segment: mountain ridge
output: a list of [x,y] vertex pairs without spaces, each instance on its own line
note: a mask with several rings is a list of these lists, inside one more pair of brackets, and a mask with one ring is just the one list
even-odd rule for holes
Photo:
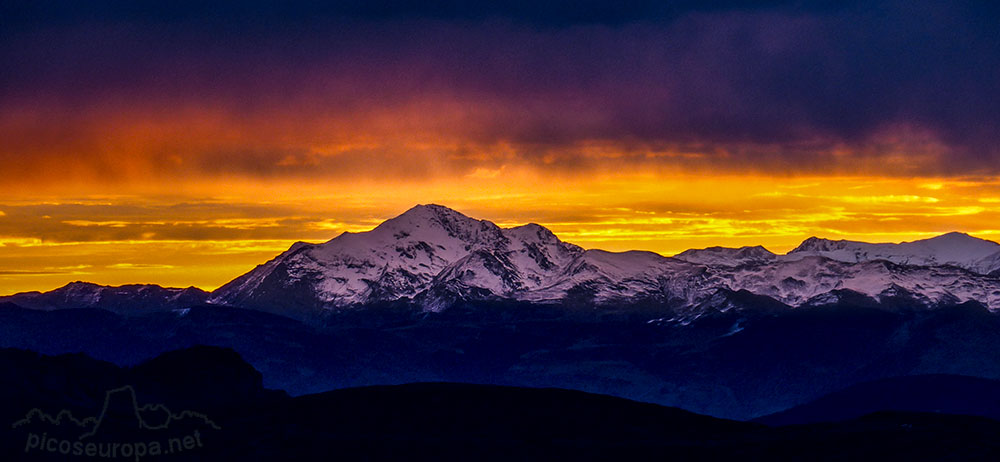
[[921,266],[930,266],[953,265],[981,274],[989,274],[1000,268],[1000,244],[958,232],[950,232],[934,237],[895,244],[891,243],[870,243],[848,240],[834,240],[812,237],[805,240],[798,246],[786,254],[783,258],[795,258],[799,256],[822,256],[844,262],[856,262],[876,260],[886,260],[894,263]]
[[24,293],[0,298],[27,308],[96,307],[127,310],[126,303],[108,302],[116,296],[137,299],[144,295],[148,309],[177,309],[204,303],[261,309],[300,318],[312,318],[328,311],[395,301],[414,303],[426,311],[440,311],[466,300],[510,300],[556,304],[570,300],[592,306],[650,303],[690,316],[701,315],[691,308],[705,304],[719,289],[752,292],[794,307],[836,299],[844,290],[877,300],[903,297],[924,308],[975,300],[992,309],[1000,309],[1000,244],[955,232],[931,238],[897,244],[808,238],[792,251],[780,256],[761,246],[694,248],[671,257],[644,251],[611,252],[584,248],[562,241],[546,227],[533,223],[507,228],[468,216],[439,204],[418,205],[366,232],[344,233],[321,244],[296,242],[289,249],[210,293],[193,288],[173,289],[147,285],[108,287],[74,283],[47,293]]
[[[501,228],[486,220],[477,220],[441,205],[419,205],[367,232],[344,234],[324,243],[294,248],[212,293],[211,303],[290,311],[305,314],[398,300],[411,301],[426,311],[440,311],[462,301],[507,299],[541,303],[561,303],[569,298],[592,306],[649,303],[698,316],[689,307],[701,305],[718,290],[745,290],[796,307],[840,290],[849,290],[877,300],[904,297],[925,308],[974,300],[1000,310],[1000,283],[992,276],[991,251],[1000,251],[1000,244],[957,233],[901,244],[872,244],[811,238],[791,252],[779,256],[762,247],[692,249],[672,257],[641,251],[613,252],[583,248],[564,242],[540,224]],[[995,261],[1000,268],[1000,252]]]

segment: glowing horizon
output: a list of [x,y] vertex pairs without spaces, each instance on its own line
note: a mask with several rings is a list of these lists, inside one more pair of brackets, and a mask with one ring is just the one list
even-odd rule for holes
[[102,0],[85,3],[58,0],[0,5],[0,59],[11,71],[0,75],[0,294],[51,289],[79,279],[102,284],[146,283],[214,289],[286,249],[295,241],[323,242],[345,231],[364,231],[418,203],[437,203],[505,227],[535,221],[570,243],[615,251],[635,249],[672,255],[692,247],[762,245],[779,254],[811,236],[897,243],[955,231],[1000,241],[1000,110],[993,100],[1000,61],[993,9],[933,2],[831,5],[827,2],[653,3],[590,10],[499,2],[445,2],[436,6],[369,2],[237,2],[224,8],[187,2],[143,8]]
[[[354,190],[324,194],[326,186],[248,182],[228,184],[229,196],[209,200],[190,197],[139,195],[99,196],[60,202],[59,197],[0,202],[0,292],[7,294],[31,290],[49,290],[77,280],[112,285],[143,283],[213,289],[277,255],[296,241],[324,242],[346,231],[363,232],[419,203],[437,203],[505,227],[534,222],[550,228],[560,239],[585,247],[615,251],[644,250],[670,256],[694,247],[761,245],[776,253],[786,252],[810,236],[878,242],[911,241],[958,230],[988,240],[1000,240],[999,222],[1000,182],[987,180],[792,177],[619,175],[590,181],[546,179],[528,173],[487,179],[483,175],[435,184],[353,184]],[[256,198],[266,189],[269,201]]]

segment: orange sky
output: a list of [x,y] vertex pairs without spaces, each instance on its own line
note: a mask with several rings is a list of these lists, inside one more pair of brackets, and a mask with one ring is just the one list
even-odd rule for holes
[[758,245],[783,253],[810,236],[896,242],[958,230],[989,239],[1000,239],[1000,181],[990,169],[971,166],[946,174],[950,150],[933,132],[904,124],[887,126],[858,141],[818,138],[790,143],[709,141],[691,143],[606,137],[536,141],[504,131],[520,115],[506,103],[444,93],[350,112],[319,107],[300,100],[239,112],[229,102],[176,100],[120,96],[70,109],[64,102],[44,100],[20,101],[0,113],[0,294],[50,289],[78,280],[107,284],[146,283],[214,289],[300,241],[323,242],[345,231],[364,231],[418,203],[438,203],[506,227],[534,221],[548,227],[564,240],[586,247],[613,250],[643,249],[670,255],[696,247]]
[[461,176],[423,180],[326,179],[318,181],[242,179],[197,180],[90,184],[86,192],[76,193],[79,183],[66,188],[52,183],[29,195],[8,187],[0,204],[0,293],[51,289],[76,279],[106,284],[147,283],[213,289],[275,255],[297,240],[320,242],[346,231],[364,231],[418,203],[439,203],[507,227],[534,221],[550,228],[563,239],[586,247],[614,250],[643,249],[671,255],[686,249],[713,245],[736,246],[761,244],[775,252],[785,252],[808,236],[884,241],[911,240],[958,229],[986,239],[1000,239],[1000,180],[985,178],[946,179],[807,176],[711,175],[661,171],[590,171],[585,175],[552,175],[531,168],[477,168]]
[[438,203],[505,226],[535,221],[580,246],[613,250],[644,249],[671,255],[692,247],[758,245],[783,253],[810,236],[898,242],[957,230],[988,239],[1000,240],[1000,110],[995,95],[1000,66],[995,7],[947,2],[740,2],[616,2],[605,8],[564,9],[541,2],[236,2],[222,9],[212,2],[165,2],[157,7],[98,1],[0,3],[0,172],[0,294],[51,289],[78,279],[105,284],[151,283],[215,288],[300,241],[324,242],[344,231],[365,231],[419,203]]

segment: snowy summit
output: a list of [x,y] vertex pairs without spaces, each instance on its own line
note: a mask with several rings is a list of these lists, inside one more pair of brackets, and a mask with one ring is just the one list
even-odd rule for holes
[[790,306],[825,303],[851,292],[875,301],[902,296],[925,307],[974,300],[992,309],[1000,309],[1000,244],[954,232],[929,239],[898,244],[878,244],[810,238],[786,255],[777,255],[759,246],[734,249],[719,247],[686,251],[673,257],[638,251],[616,253],[582,248],[559,240],[552,232],[536,223],[505,229],[485,220],[477,220],[441,205],[419,205],[365,233],[345,233],[323,244],[296,243],[287,251],[213,292],[211,303],[302,313],[404,300],[420,304],[427,310],[441,310],[460,300],[505,299],[553,304],[571,298],[596,305],[651,302],[689,311],[710,301],[720,291],[746,291],[771,298]]

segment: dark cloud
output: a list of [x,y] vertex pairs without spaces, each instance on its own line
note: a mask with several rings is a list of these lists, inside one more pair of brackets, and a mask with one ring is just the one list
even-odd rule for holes
[[[512,147],[516,160],[565,170],[604,163],[580,154],[590,145],[605,143],[620,151],[617,162],[810,172],[874,167],[891,158],[892,174],[996,174],[1000,159],[1000,99],[991,96],[1000,85],[1000,39],[997,8],[975,2],[675,2],[663,7],[660,2],[429,2],[417,6],[394,2],[277,3],[247,2],[202,3],[182,1],[150,9],[123,2],[5,2],[0,83],[0,162],[11,165],[27,157],[58,159],[68,151],[114,168],[106,152],[139,151],[154,172],[171,172],[168,157],[191,158],[184,166],[206,172],[272,176],[324,173],[399,176],[427,174],[426,156],[399,163],[399,154],[418,144],[440,144],[426,153],[454,160],[470,151],[491,153],[498,146]],[[336,159],[315,156],[316,146],[339,143],[356,135],[375,140]],[[111,126],[131,123],[142,129],[121,136]],[[691,152],[697,156],[650,158],[656,152]],[[221,121],[205,123],[190,114],[222,114]],[[477,162],[453,161],[455,170],[475,169]],[[140,148],[107,141],[146,139]],[[120,121],[107,114],[130,113]],[[512,159],[480,160],[491,165]]]
[[344,0],[333,2],[290,0],[284,1],[228,0],[208,2],[196,0],[178,0],[160,3],[104,0],[81,2],[67,0],[15,1],[6,1],[1,9],[8,24],[67,23],[85,20],[166,22],[197,21],[205,23],[234,23],[242,25],[310,21],[318,19],[344,18],[374,20],[411,19],[464,20],[504,19],[541,25],[562,26],[573,24],[617,24],[640,20],[667,20],[693,12],[753,10],[781,7],[791,7],[811,11],[826,11],[844,7],[852,2],[824,0],[803,1],[799,0],[677,0],[668,2],[649,0],[554,0],[542,2],[529,0],[504,0],[482,1],[456,0],[432,0],[417,2],[402,0]]

